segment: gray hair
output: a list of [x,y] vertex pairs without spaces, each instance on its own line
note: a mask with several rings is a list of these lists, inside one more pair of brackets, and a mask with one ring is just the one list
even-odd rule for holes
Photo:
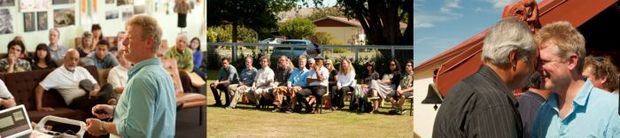
[[489,62],[496,65],[502,66],[510,64],[508,56],[512,51],[516,50],[517,54],[517,58],[527,61],[529,56],[536,53],[536,47],[534,41],[533,36],[528,26],[523,22],[514,18],[507,18],[509,19],[504,19],[499,22],[494,26],[491,29],[484,40],[482,51],[482,60],[485,62]]
[[186,34],[187,33],[180,33],[177,35],[177,39],[181,38],[183,40],[187,43],[189,44],[191,42],[187,41],[189,40]]

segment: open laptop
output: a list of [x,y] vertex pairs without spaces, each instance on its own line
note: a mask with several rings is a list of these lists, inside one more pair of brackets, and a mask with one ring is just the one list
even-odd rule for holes
[[0,111],[0,137],[14,138],[17,137],[27,137],[31,134],[33,129],[32,128],[26,109],[24,105],[20,105],[9,108]]

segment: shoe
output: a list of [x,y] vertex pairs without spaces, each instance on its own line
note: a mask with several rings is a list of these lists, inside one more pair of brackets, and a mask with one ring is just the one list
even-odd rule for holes
[[279,112],[281,110],[278,108],[274,109],[270,112]]
[[233,107],[225,107],[225,110],[235,109]]
[[214,106],[219,107],[217,106],[222,106],[222,104],[221,103],[217,103],[210,106]]

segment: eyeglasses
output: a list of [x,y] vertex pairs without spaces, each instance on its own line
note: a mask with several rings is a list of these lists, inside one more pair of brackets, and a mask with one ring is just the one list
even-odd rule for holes
[[604,57],[598,56],[593,58],[595,62],[596,61],[598,63],[603,63],[605,59]]

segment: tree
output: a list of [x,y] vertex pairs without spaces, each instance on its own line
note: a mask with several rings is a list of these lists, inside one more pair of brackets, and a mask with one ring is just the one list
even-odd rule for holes
[[313,35],[315,31],[316,25],[313,24],[313,22],[306,18],[296,18],[289,20],[281,24],[279,28],[279,32],[283,35],[287,36],[288,38],[299,39],[300,39]]
[[232,24],[232,42],[237,42],[238,38],[238,26],[243,26],[255,30],[260,35],[264,35],[276,30],[277,24],[277,17],[275,14],[282,11],[287,11],[295,7],[297,0],[208,0],[207,3],[207,23],[209,27]]
[[340,17],[345,16],[343,9],[341,9],[337,7],[329,7],[325,8],[320,8],[315,11],[311,14],[306,17],[312,21],[313,21],[329,16],[333,16]]
[[[209,37],[209,39],[214,40],[214,42],[232,42],[232,25],[222,25],[224,26],[213,27],[209,27],[209,30],[212,31]],[[257,42],[256,36],[256,32],[251,29],[242,26],[238,28],[238,38],[243,42],[249,43],[256,42]]]

